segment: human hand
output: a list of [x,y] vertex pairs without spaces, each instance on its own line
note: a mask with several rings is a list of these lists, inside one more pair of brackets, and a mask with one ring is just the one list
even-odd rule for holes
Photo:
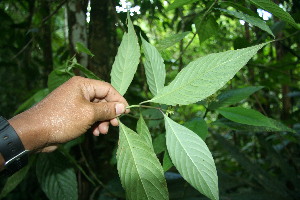
[[126,100],[108,83],[100,81],[79,77],[74,77],[49,94],[46,98],[33,107],[9,120],[9,122],[15,129],[24,145],[25,149],[31,150],[54,151],[56,144],[65,143],[78,137],[84,133],[93,126],[93,134],[97,137],[100,133],[105,134],[108,132],[109,124],[116,126],[118,125],[117,116],[130,111],[125,109],[128,104]]

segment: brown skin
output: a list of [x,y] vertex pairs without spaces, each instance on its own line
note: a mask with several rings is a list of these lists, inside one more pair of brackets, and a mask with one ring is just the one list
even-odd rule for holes
[[[8,120],[19,136],[26,150],[35,151],[50,152],[56,149],[58,144],[64,143],[72,140],[82,135],[93,126],[93,134],[97,136],[108,132],[109,125],[118,126],[118,122],[116,117],[124,113],[128,113],[130,110],[126,110],[127,102],[109,83],[80,77],[74,77],[49,94],[47,97],[30,109]],[[4,166],[4,160],[0,153],[0,165]]]

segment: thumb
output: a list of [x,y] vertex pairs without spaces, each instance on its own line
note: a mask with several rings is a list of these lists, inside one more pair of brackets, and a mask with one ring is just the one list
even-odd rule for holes
[[125,112],[125,105],[121,103],[115,102],[100,102],[98,103],[91,103],[93,104],[94,112],[94,120],[97,121],[106,121],[114,118],[120,115]]

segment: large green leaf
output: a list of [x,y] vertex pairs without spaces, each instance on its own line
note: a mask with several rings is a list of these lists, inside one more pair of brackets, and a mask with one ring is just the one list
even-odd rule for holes
[[146,59],[144,63],[147,81],[150,90],[153,95],[155,95],[164,87],[166,75],[164,61],[157,49],[149,43],[143,38],[141,36],[142,40],[142,45]]
[[215,200],[219,199],[218,190],[218,180],[217,173],[213,158],[208,148],[203,140],[197,135],[193,132],[187,128],[175,122],[165,115],[166,137],[167,149],[173,163],[184,179],[188,182],[200,192],[210,198]]
[[258,126],[267,127],[271,129],[268,131],[282,131],[295,132],[295,131],[281,123],[281,122],[275,120],[267,117],[263,115],[259,112],[255,110],[251,109],[247,109],[242,107],[230,107],[226,108],[222,108],[218,109],[221,115],[222,115],[228,119],[238,123],[255,126]]
[[218,9],[220,10],[238,18],[247,22],[252,25],[257,27],[265,31],[274,37],[275,37],[269,26],[261,19],[257,17],[251,16],[248,15],[240,12],[238,12],[222,9]]
[[252,109],[248,109],[241,107],[225,107],[223,108],[219,108],[217,111],[226,118],[235,122],[237,122],[243,124],[251,125],[256,126],[261,126],[270,127],[274,128],[274,126],[271,122],[268,117],[264,116],[264,115],[257,111]]
[[162,168],[159,161],[156,156],[153,150],[143,136],[136,133],[130,129],[120,122],[119,145],[117,152],[117,166],[122,185],[126,192],[126,198],[129,200],[148,200],[152,199],[159,200],[163,200],[168,199],[168,194],[167,187]]
[[73,168],[71,168],[67,160],[58,150],[54,152],[49,154],[40,154],[37,161],[36,170],[36,174],[39,182],[42,189],[50,200],[74,200],[78,199],[78,195],[77,184],[76,176]]
[[115,58],[115,60],[112,67],[111,76],[111,83],[114,88],[121,94],[124,95],[133,79],[135,72],[136,72],[139,61],[140,55],[140,50],[137,37],[135,33],[133,25],[128,13],[127,21],[128,21],[127,27],[128,25],[128,32],[123,35],[122,41],[118,49],[118,52]]
[[144,138],[145,142],[147,142],[148,145],[152,148],[153,148],[152,144],[152,140],[151,135],[147,126],[146,122],[145,122],[143,117],[141,114],[137,124],[137,133]]
[[157,49],[160,51],[162,51],[172,46],[183,39],[186,35],[190,33],[191,32],[182,32],[184,33],[180,33],[172,35],[159,41],[158,40]]
[[214,53],[200,58],[192,62],[182,70],[178,74],[172,82],[167,86],[162,89],[155,97],[149,100],[145,102],[152,102],[170,105],[174,105],[178,104],[185,105],[193,103],[200,101],[214,93],[223,86],[250,60],[252,56],[256,54],[258,50],[262,48],[266,43],[242,49],[236,50],[232,50],[220,53]]
[[196,18],[195,20],[195,24],[197,31],[200,42],[203,42],[208,39],[215,35],[219,32],[219,26],[216,20],[213,16],[210,16],[205,19],[201,18]]
[[208,108],[213,110],[219,108],[219,107],[223,107],[231,105],[238,103],[244,99],[248,98],[250,95],[259,90],[263,88],[262,86],[251,86],[249,87],[241,88],[229,90],[222,93],[218,96],[216,101],[212,102],[208,107]]
[[179,7],[182,7],[184,5],[193,3],[199,1],[197,0],[175,0],[172,4],[167,7],[167,11],[175,9]]
[[269,0],[250,0],[251,3],[271,13],[282,20],[285,21],[296,28],[300,29],[298,25],[288,12],[285,11],[276,4],[273,2]]

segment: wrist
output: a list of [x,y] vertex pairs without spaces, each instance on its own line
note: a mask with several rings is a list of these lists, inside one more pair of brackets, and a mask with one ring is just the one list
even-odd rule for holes
[[34,123],[34,120],[25,116],[21,116],[23,115],[21,114],[13,118],[9,120],[8,119],[9,124],[13,127],[22,142],[25,149],[31,151],[35,151],[41,148],[45,145],[42,136],[42,131],[40,127],[39,129],[40,123]]
[[5,169],[1,174],[1,175],[5,175],[7,176],[11,175],[26,165],[28,161],[27,155],[28,151],[25,150],[22,142],[18,134],[6,119],[2,117],[0,117],[0,151],[1,155],[0,159],[1,165],[1,169],[4,165]]

